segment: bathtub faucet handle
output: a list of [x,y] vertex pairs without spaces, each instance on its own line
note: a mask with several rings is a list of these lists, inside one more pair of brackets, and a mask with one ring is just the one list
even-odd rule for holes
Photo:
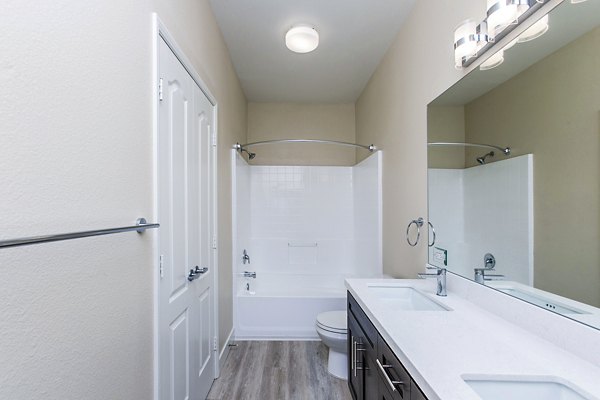
[[244,277],[249,278],[256,278],[256,272],[244,271],[244,274],[243,272]]
[[250,264],[250,258],[248,254],[246,249],[243,250],[243,255],[242,260],[243,264],[247,264],[246,263]]

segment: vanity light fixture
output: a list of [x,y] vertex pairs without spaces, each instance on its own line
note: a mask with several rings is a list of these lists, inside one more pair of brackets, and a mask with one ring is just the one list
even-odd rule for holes
[[541,36],[548,31],[549,27],[549,17],[547,14],[535,23],[521,34],[518,39],[518,43],[522,43],[530,41],[535,39]]
[[315,50],[319,44],[319,35],[314,27],[306,25],[297,25],[288,30],[285,36],[285,43],[287,48],[292,51],[298,53],[307,53]]
[[479,67],[482,71],[491,69],[496,67],[500,65],[504,62],[504,52],[512,47],[518,42],[518,38],[508,43],[504,48],[491,56],[485,61]]
[[485,61],[479,67],[481,71],[488,70],[494,68],[498,66],[504,62],[504,49],[500,50],[496,53],[491,56]]
[[[504,38],[518,26],[526,21],[546,4],[549,0],[486,0],[487,8],[486,18],[477,25],[473,20],[468,20],[460,24],[456,29],[454,33],[455,66],[460,69],[468,66],[474,62],[480,55],[494,53],[480,66],[482,70],[494,68],[503,62],[505,51],[516,44],[532,40],[544,34],[548,29],[548,15],[543,17],[527,29],[516,39],[507,44],[500,50],[490,51],[494,44]],[[586,0],[570,0],[576,2]]]
[[519,1],[511,0],[487,0],[487,22],[490,36],[492,36],[514,22],[518,16],[519,9],[518,5]]
[[486,33],[480,31],[485,30],[485,26],[478,26],[477,22],[473,19],[469,19],[464,21],[455,29],[454,36],[455,64],[456,68],[461,68],[465,60],[475,56],[480,48],[481,49],[488,41],[488,37]]

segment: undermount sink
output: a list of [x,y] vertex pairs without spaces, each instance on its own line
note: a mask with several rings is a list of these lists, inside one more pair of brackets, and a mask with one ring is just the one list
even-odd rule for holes
[[480,396],[482,400],[504,400],[508,399],[515,400],[598,400],[593,397],[582,394],[580,390],[575,389],[570,383],[559,378],[551,377],[532,378],[529,377],[521,379],[475,378],[471,379],[467,378],[463,378],[466,383]]
[[426,295],[411,287],[405,286],[400,287],[396,286],[383,286],[369,285],[368,288],[370,293],[376,296],[382,302],[396,309],[406,311],[449,311],[446,307],[431,299]]

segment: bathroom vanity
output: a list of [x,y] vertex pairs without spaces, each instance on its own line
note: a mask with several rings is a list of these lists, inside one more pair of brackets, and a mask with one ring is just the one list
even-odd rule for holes
[[349,388],[354,400],[378,399],[385,400],[399,399],[406,400],[422,400],[426,398],[404,367],[353,297],[348,293],[347,309],[348,313],[348,344],[349,364],[348,369],[349,373],[348,380]]
[[600,400],[600,331],[562,317],[452,274],[448,281],[448,297],[435,296],[435,280],[372,279],[346,279],[348,294],[348,330],[349,388],[355,400],[390,399],[470,400],[523,399],[532,400],[541,399]]

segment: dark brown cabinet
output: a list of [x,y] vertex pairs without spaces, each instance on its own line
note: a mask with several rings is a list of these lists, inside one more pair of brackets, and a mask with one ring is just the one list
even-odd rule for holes
[[348,385],[354,400],[427,400],[401,363],[396,357],[354,298],[348,292],[348,348],[349,372]]

